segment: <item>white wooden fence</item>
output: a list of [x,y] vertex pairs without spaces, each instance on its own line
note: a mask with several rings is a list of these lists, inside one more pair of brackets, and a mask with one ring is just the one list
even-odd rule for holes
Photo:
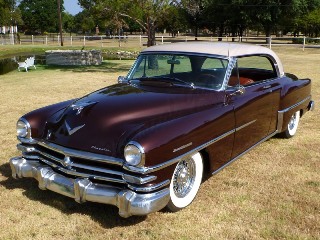
[[[113,36],[101,36],[64,36],[63,39],[64,46],[77,46],[100,47],[142,47],[146,45],[147,40],[147,36],[143,35]],[[233,41],[238,42],[244,42],[268,46],[270,49],[273,46],[281,45],[301,47],[304,51],[305,47],[311,46],[320,48],[320,38],[298,37],[284,36],[286,37],[275,37],[275,36],[267,38],[262,36],[260,37],[231,37],[225,36],[220,39],[225,42],[229,42]],[[60,46],[60,35],[43,36],[35,35],[23,36],[18,39],[17,35],[9,34],[0,34],[0,45],[12,44],[27,45],[43,45]],[[168,35],[157,35],[156,40],[157,44],[164,44],[174,42],[187,42],[196,40],[194,36],[184,36],[172,37]],[[219,40],[219,37],[203,36],[198,37],[198,41],[208,41],[215,42]]]

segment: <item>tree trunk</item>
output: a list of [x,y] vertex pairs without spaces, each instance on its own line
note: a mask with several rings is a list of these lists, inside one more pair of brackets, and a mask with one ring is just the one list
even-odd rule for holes
[[232,33],[232,42],[235,42],[236,34],[236,32],[233,28]]
[[195,31],[195,41],[199,40],[198,39],[198,26],[196,22]]
[[241,37],[241,41],[244,41],[242,39],[244,31],[245,31],[245,27],[241,25],[239,27],[239,36]]
[[222,41],[223,34],[224,30],[224,26],[222,23],[219,27],[219,32],[218,37],[219,35],[218,41]]
[[155,29],[155,24],[153,20],[148,19],[148,26],[147,30],[148,40],[147,45],[148,47],[156,45],[155,32],[156,34]]
[[266,39],[266,43],[269,44],[270,43],[271,31],[271,26],[269,25],[265,25],[264,30],[265,28]]

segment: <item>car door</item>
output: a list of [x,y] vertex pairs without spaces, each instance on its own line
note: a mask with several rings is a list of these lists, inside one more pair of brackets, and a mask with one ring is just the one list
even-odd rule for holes
[[229,88],[238,88],[242,89],[241,94],[231,94],[231,100],[234,107],[235,123],[235,137],[232,158],[236,157],[268,136],[269,136],[275,126],[271,127],[271,123],[275,125],[278,107],[274,107],[279,103],[280,94],[279,85],[277,82],[277,72],[271,60],[264,56],[249,56],[247,57],[239,58],[235,68],[229,80]]

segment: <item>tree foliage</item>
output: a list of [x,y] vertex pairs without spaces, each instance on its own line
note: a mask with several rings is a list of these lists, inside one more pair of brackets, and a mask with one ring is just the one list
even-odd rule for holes
[[[58,18],[57,1],[53,0],[22,0],[19,6],[21,10],[23,20],[25,25],[25,29],[34,32],[40,31],[41,33],[46,32],[58,32]],[[61,9],[64,10],[63,4],[63,0],[61,0]]]
[[320,4],[320,0],[204,0],[205,16],[211,16],[207,22],[210,29],[214,31],[218,28],[219,36],[222,36],[225,31],[230,32],[233,36],[237,35],[242,36],[244,30],[248,28],[253,29],[262,29],[268,38],[273,32],[288,30],[294,31],[298,30],[299,20],[302,16],[304,16],[314,9]]
[[206,15],[202,14],[205,12],[204,9],[204,1],[200,0],[181,0],[179,3],[180,8],[183,9],[185,15],[190,27],[194,29],[195,39],[196,40],[197,40],[199,28],[203,26],[203,22],[209,19],[206,19]]
[[320,37],[320,8],[318,8],[301,17],[298,21],[298,25],[300,26],[300,30],[306,35],[312,37]]
[[0,26],[10,26],[20,24],[22,23],[21,13],[19,8],[16,7],[16,1],[14,0],[0,0]]
[[81,31],[83,33],[91,33],[91,32],[94,28],[96,25],[94,18],[90,13],[88,9],[87,11],[86,9],[74,16],[75,29],[77,29],[77,31]]
[[100,19],[104,19],[103,26],[107,26],[117,29],[121,29],[129,26],[128,23],[129,20],[133,21],[140,26],[141,29],[147,33],[148,37],[148,41],[147,45],[150,46],[155,45],[155,32],[158,24],[168,16],[168,10],[175,1],[171,0],[147,0],[143,1],[139,0],[79,0],[80,5],[84,8],[88,10],[95,15]]
[[[75,16],[65,13],[63,14],[64,30],[69,32],[74,31],[89,34],[94,31],[95,27],[99,26],[101,32],[107,29],[115,35],[124,30],[144,32],[148,35],[148,46],[155,45],[155,31],[167,30],[174,36],[180,31],[192,29],[197,40],[198,29],[207,29],[221,37],[227,34],[233,37],[243,36],[246,30],[256,30],[264,33],[267,37],[274,33],[283,33],[292,32],[295,36],[302,32],[309,36],[319,36],[320,0],[143,0],[78,0],[79,4],[85,9]],[[19,14],[20,8],[25,28],[31,31],[48,32],[55,32],[58,28],[56,0],[23,0],[17,9],[15,0],[0,0],[0,25],[8,25],[13,18],[17,23],[22,22]]]

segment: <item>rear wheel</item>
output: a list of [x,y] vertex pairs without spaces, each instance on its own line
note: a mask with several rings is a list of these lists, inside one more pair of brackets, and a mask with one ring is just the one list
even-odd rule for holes
[[199,189],[202,180],[203,170],[203,161],[199,152],[193,155],[186,157],[179,162],[176,167],[171,180],[170,187],[170,200],[167,206],[168,209],[173,212],[179,211],[187,206],[192,202],[196,195]]
[[296,111],[291,117],[286,129],[281,135],[286,138],[290,138],[294,136],[296,134],[300,118],[300,111]]

